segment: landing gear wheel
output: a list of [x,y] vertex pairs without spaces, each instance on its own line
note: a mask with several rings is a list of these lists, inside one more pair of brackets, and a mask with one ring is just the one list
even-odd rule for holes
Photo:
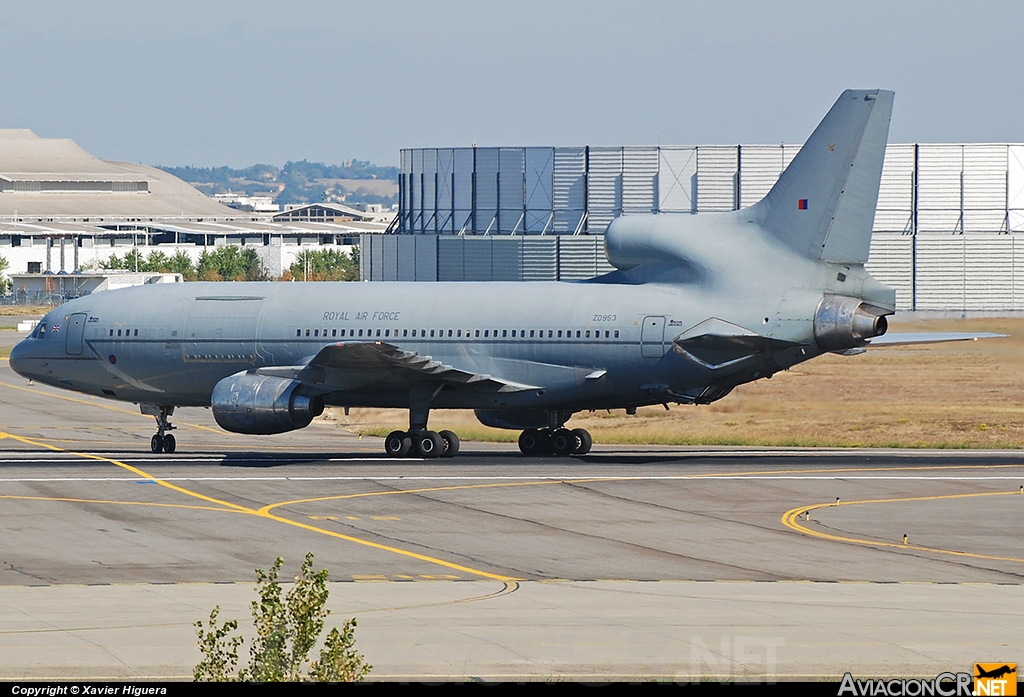
[[543,444],[542,432],[537,429],[528,429],[523,431],[518,440],[518,444],[521,451],[524,455],[531,456],[539,454]]
[[157,434],[152,437],[151,442],[151,451],[154,453],[160,453],[163,449],[164,439],[161,435]]
[[444,440],[438,433],[431,431],[424,431],[419,437],[416,443],[417,452],[424,458],[436,458],[440,456],[444,448]]
[[393,457],[403,457],[409,454],[412,448],[412,440],[407,433],[400,431],[394,431],[386,437],[384,447],[388,456]]
[[571,454],[575,455],[586,455],[591,450],[593,443],[591,435],[589,432],[582,428],[578,428],[571,431],[572,435],[577,439],[577,445]]
[[572,432],[564,428],[558,428],[553,431],[549,439],[550,447],[554,454],[560,456],[568,456],[574,453],[578,445],[577,436]]
[[443,430],[438,434],[442,439],[444,445],[439,457],[448,458],[454,457],[459,452],[460,446],[460,442],[458,436],[453,432],[449,430]]
[[163,437],[163,442],[162,446],[163,452],[169,454],[174,453],[176,448],[176,443],[175,438],[172,434],[168,434]]
[[539,431],[540,446],[537,454],[543,456],[550,456],[555,454],[552,445],[552,429],[546,428]]

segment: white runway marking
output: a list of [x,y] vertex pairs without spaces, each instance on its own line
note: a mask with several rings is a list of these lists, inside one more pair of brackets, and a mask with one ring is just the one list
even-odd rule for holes
[[[1023,476],[997,475],[952,476],[854,475],[839,474],[831,475],[802,475],[750,474],[738,475],[716,474],[676,475],[591,475],[575,474],[562,476],[554,475],[532,476],[526,475],[504,476],[431,476],[421,475],[401,476],[289,476],[264,477],[252,476],[226,477],[155,477],[161,481],[174,482],[275,481],[315,482],[322,481],[561,481],[689,481],[712,480],[853,480],[936,481],[1021,481]],[[22,478],[0,478],[0,483],[63,482],[135,482],[152,480],[136,477],[26,477]]]

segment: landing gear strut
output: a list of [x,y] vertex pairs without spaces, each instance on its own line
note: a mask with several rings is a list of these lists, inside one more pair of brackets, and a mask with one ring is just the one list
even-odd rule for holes
[[570,430],[560,426],[556,428],[528,429],[522,432],[518,442],[521,452],[526,456],[549,455],[567,456],[574,455],[580,456],[589,453],[593,443],[591,435],[585,429],[579,428]]
[[174,406],[166,406],[143,404],[139,406],[143,414],[149,414],[156,418],[158,433],[151,438],[151,452],[156,453],[164,452],[169,454],[175,452],[176,446],[175,437],[168,432],[176,428],[169,422],[169,417],[173,414]]

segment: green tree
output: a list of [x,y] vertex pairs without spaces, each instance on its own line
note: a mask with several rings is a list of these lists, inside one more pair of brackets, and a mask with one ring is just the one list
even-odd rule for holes
[[254,249],[250,247],[243,248],[235,245],[226,245],[213,251],[203,251],[200,257],[197,269],[197,273],[200,280],[219,280],[250,281],[267,280],[268,274],[258,255]]
[[[249,664],[236,675],[239,681],[272,682],[308,680],[334,682],[362,680],[372,668],[356,650],[354,632],[357,623],[354,618],[331,630],[316,660],[309,662],[309,656],[319,639],[329,612],[325,607],[328,597],[327,570],[313,571],[313,554],[308,552],[293,586],[283,598],[278,576],[284,562],[280,556],[269,571],[257,570],[259,600],[252,602],[251,608],[256,636],[251,645]],[[244,640],[230,635],[238,628],[235,620],[218,623],[219,605],[211,613],[207,622],[196,622],[198,644],[204,659],[195,667],[194,678],[198,681],[235,681],[234,671],[238,664],[238,650]]]
[[289,270],[291,277],[297,280],[322,281],[359,281],[359,264],[358,247],[354,247],[351,254],[338,250],[329,249],[317,250],[304,250],[297,255],[294,262],[290,265]]
[[185,280],[196,280],[197,276],[196,268],[190,256],[183,250],[178,250],[175,255],[169,258],[167,264],[167,271],[169,272],[182,274]]
[[7,294],[11,282],[5,277],[4,273],[9,267],[9,262],[2,256],[0,256],[0,294]]

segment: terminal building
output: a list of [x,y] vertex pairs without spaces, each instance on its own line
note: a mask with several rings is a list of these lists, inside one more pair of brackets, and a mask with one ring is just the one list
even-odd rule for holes
[[[401,151],[400,213],[386,236],[363,237],[362,277],[372,280],[579,280],[612,270],[603,253],[602,236],[612,218],[630,214],[696,214],[736,210],[762,199],[801,147],[797,144],[712,146],[479,148],[411,149]],[[868,268],[878,280],[896,289],[899,309],[971,311],[1024,309],[1024,144],[889,144],[886,151]]]
[[[8,261],[7,275],[39,273],[72,274],[137,248],[145,256],[155,248],[169,256],[183,249],[195,262],[208,247],[232,244],[255,248],[270,276],[280,276],[301,249],[356,245],[363,234],[384,232],[391,220],[380,208],[363,211],[331,204],[329,210],[319,203],[278,212],[236,209],[209,198],[187,183],[159,169],[138,164],[110,162],[96,158],[70,140],[43,138],[26,129],[0,129],[0,256]],[[64,283],[48,285],[57,288],[89,288],[92,284]]]

